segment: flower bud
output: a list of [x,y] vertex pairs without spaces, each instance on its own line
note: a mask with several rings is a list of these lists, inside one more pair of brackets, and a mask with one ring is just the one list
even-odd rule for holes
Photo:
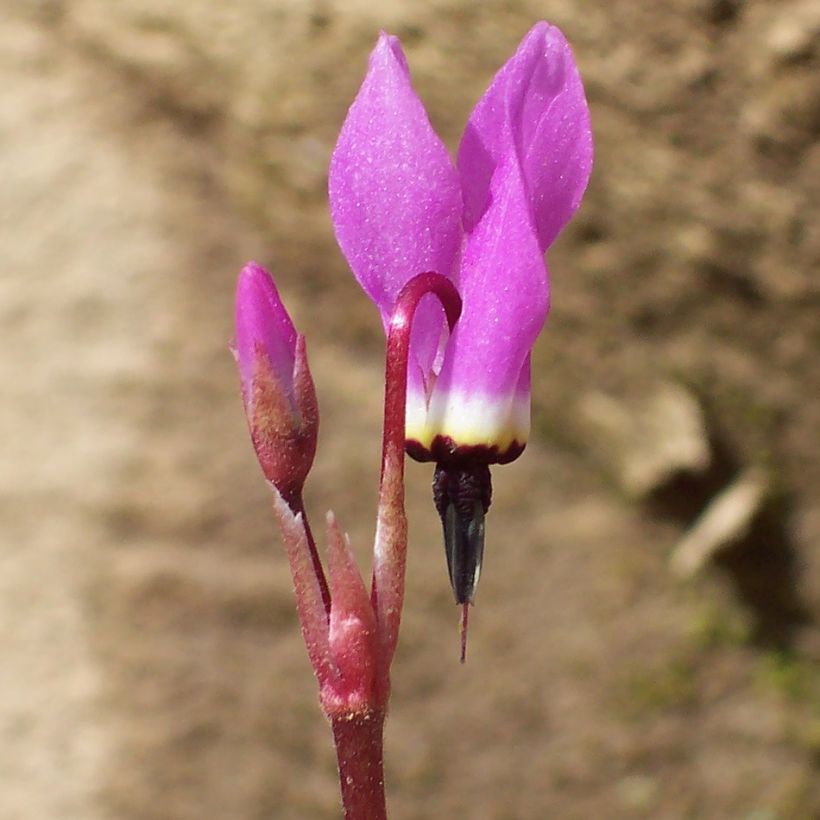
[[260,265],[250,262],[240,272],[236,295],[236,332],[233,350],[240,375],[243,402],[250,433],[259,462],[266,477],[290,504],[300,495],[315,455],[318,427],[318,405],[306,355],[304,337],[297,332],[281,300],[272,278]]

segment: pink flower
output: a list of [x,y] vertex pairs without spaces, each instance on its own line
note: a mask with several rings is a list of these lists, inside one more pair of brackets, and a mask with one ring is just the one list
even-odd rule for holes
[[338,242],[361,286],[378,307],[386,330],[397,295],[408,280],[426,270],[446,275],[456,286],[464,303],[460,320],[448,339],[442,309],[429,297],[420,307],[413,326],[408,384],[406,444],[408,453],[420,461],[437,461],[436,501],[444,526],[451,580],[458,602],[472,600],[483,548],[484,518],[490,499],[489,464],[513,461],[525,447],[530,429],[530,352],[548,313],[549,292],[544,253],[579,206],[592,167],[592,139],[586,98],[570,47],[558,29],[540,21],[526,36],[511,59],[502,67],[469,118],[454,167],[411,84],[407,62],[397,38],[382,34],[371,56],[368,73],[349,112],[331,160],[329,187],[332,216]]

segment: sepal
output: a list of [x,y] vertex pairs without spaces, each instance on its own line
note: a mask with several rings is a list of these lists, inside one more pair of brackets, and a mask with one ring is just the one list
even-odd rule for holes
[[325,713],[331,716],[340,713],[360,713],[374,709],[374,684],[378,646],[375,617],[371,602],[353,555],[348,537],[343,534],[333,513],[329,511],[327,519],[328,559],[327,565],[331,595],[331,605],[329,623],[329,646],[330,654],[339,676],[337,685],[322,690],[322,700]]

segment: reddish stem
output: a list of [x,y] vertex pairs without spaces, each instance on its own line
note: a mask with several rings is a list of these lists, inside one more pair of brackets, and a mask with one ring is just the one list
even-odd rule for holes
[[429,272],[417,275],[406,284],[400,292],[391,317],[387,341],[382,466],[382,484],[390,453],[397,449],[403,453],[405,441],[406,394],[409,350],[413,317],[422,297],[431,293],[438,297],[445,311],[450,332],[461,314],[461,299],[455,287],[449,279],[437,273]]
[[383,711],[377,711],[332,717],[332,729],[337,752],[342,799],[346,820],[387,820],[384,790],[383,757],[383,730],[385,715]]
[[287,498],[288,504],[295,514],[301,514],[314,570],[320,589],[325,611],[328,616],[330,615],[331,599],[330,593],[323,567],[307,516],[301,491],[291,495]]
[[379,703],[386,705],[389,688],[389,669],[397,641],[404,590],[406,559],[407,527],[404,505],[404,461],[408,360],[413,316],[422,298],[431,292],[442,303],[451,332],[461,312],[461,298],[452,282],[440,274],[429,272],[417,275],[407,283],[399,294],[392,314],[388,332],[386,362],[384,424],[380,490],[372,590],[371,595],[377,618],[379,637],[379,671],[377,679]]

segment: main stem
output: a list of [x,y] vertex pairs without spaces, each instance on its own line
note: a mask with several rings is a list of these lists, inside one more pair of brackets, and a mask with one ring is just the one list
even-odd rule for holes
[[335,717],[331,721],[338,759],[341,793],[346,820],[387,820],[384,786],[383,759],[383,730],[385,714],[382,710]]

